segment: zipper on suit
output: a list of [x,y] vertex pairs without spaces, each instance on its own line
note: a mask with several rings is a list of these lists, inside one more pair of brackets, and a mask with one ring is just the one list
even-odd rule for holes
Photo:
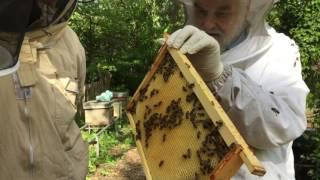
[[30,169],[30,174],[32,178],[31,179],[33,178],[34,172],[34,151],[32,143],[32,135],[30,111],[28,107],[28,98],[29,100],[32,95],[31,94],[31,87],[22,87],[20,81],[19,77],[17,73],[13,74],[13,80],[16,93],[16,96],[17,100],[20,100],[24,102],[23,111],[23,112],[24,117],[23,117],[27,129],[28,135],[27,139],[28,143],[28,153]]
[[28,141],[28,152],[30,169],[30,173],[31,179],[33,179],[34,173],[34,151],[32,141],[32,136],[31,121],[30,112],[28,106],[28,99],[30,99],[32,95],[31,94],[31,87],[22,87],[20,81],[19,77],[17,73],[14,73],[13,75],[13,79],[15,90],[17,100],[19,100],[23,101],[24,105],[22,112],[24,117],[22,118],[25,120],[25,124],[27,129],[28,135],[27,139]]
[[34,153],[32,141],[32,132],[31,125],[30,112],[28,108],[27,96],[27,92],[25,88],[21,88],[23,89],[24,97],[24,113],[26,120],[28,131],[29,148],[29,156],[30,170],[31,176],[33,179],[34,169]]

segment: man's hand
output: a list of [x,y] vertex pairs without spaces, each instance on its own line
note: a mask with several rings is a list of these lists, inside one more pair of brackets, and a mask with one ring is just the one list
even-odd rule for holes
[[220,47],[217,41],[212,37],[206,33],[191,25],[186,25],[183,29],[179,29],[170,36],[167,42],[167,46],[179,49],[182,53],[187,54],[191,62],[206,83],[207,82],[212,81],[216,79],[222,74],[223,70],[223,65],[220,60]]

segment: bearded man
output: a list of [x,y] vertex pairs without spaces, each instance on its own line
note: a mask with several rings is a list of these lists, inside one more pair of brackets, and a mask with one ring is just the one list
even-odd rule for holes
[[264,177],[259,178],[253,175],[243,166],[232,179],[236,180],[267,179],[265,180],[295,179],[294,170],[294,160],[292,148],[292,142],[303,133],[306,128],[306,119],[305,115],[306,99],[309,90],[302,78],[300,57],[298,48],[294,41],[285,35],[277,32],[265,22],[265,17],[274,4],[276,0],[181,0],[184,4],[187,17],[187,26],[173,33],[167,41],[168,46],[179,49],[189,57],[192,63],[212,92],[221,98],[221,104],[246,141],[253,149],[257,157],[263,164],[267,172]]

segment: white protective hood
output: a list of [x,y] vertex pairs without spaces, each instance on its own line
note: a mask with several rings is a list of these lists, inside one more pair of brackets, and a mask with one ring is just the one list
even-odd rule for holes
[[[222,59],[225,64],[232,64],[239,63],[245,61],[245,64],[254,63],[250,61],[253,61],[264,55],[265,52],[271,47],[272,43],[271,38],[267,31],[269,27],[268,26],[265,21],[265,17],[271,8],[273,4],[280,0],[251,0],[249,14],[247,19],[250,25],[247,38],[242,42],[233,48],[226,51],[222,54]],[[178,0],[184,4],[186,14],[187,18],[187,24],[192,24],[193,4],[193,0]],[[241,52],[241,54],[238,53]]]
[[271,28],[267,24],[265,20],[266,15],[272,7],[272,5],[278,0],[251,0],[250,8],[248,18],[249,25],[248,34],[247,38],[242,42],[233,48],[227,51],[222,54],[222,59],[225,64],[237,64],[241,63],[240,67],[241,66],[247,66],[253,63],[265,54],[273,44],[271,36],[267,31]]
[[[255,149],[255,153],[258,158],[263,164],[267,171],[266,175],[262,178],[255,177],[243,166],[237,174],[232,180],[254,180],[258,179],[269,180],[294,180],[294,161],[292,149],[292,141],[301,135],[306,127],[306,119],[305,115],[306,99],[309,90],[302,78],[299,49],[295,42],[285,35],[277,32],[265,22],[265,17],[277,0],[250,0],[250,6],[249,13],[247,18],[249,25],[247,35],[244,40],[230,49],[222,53],[221,59],[224,64],[232,66],[232,74],[224,83],[222,88],[216,92],[222,98],[221,104],[248,144]],[[192,24],[193,0],[180,0],[184,5],[187,16],[187,22]],[[279,109],[279,114],[274,114],[273,108]],[[214,82],[208,84],[214,86]]]

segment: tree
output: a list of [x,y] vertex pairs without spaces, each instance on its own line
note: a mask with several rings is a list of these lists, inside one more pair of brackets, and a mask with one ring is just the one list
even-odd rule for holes
[[72,17],[71,21],[71,25],[79,35],[85,47],[87,54],[87,65],[88,69],[87,76],[87,81],[90,82],[99,80],[99,77],[107,71],[111,72],[113,76],[112,81],[112,85],[114,89],[129,90],[133,93],[150,67],[156,52],[160,45],[156,40],[162,37],[164,32],[170,32],[183,24],[183,20],[182,13],[179,13],[179,5],[169,0],[137,0],[133,1],[113,0],[99,0],[92,3],[79,4],[78,8]]

